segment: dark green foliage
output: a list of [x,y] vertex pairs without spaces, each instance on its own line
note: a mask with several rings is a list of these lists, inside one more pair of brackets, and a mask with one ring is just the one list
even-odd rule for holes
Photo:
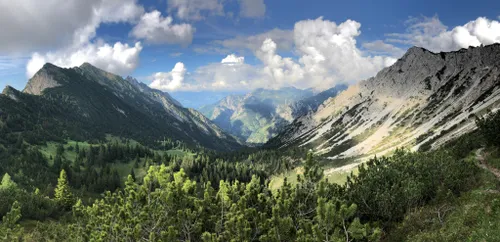
[[474,163],[459,159],[449,152],[441,150],[429,153],[411,153],[399,151],[391,157],[374,158],[368,162],[366,166],[360,166],[358,176],[348,177],[347,188],[347,199],[359,205],[359,212],[363,218],[391,222],[400,221],[408,210],[426,204],[437,196],[439,190],[451,191],[454,195],[458,195],[463,191],[470,189],[474,183],[479,169]]
[[105,198],[87,207],[78,202],[74,209],[77,223],[70,226],[75,238],[86,240],[137,240],[144,238],[154,241],[295,241],[333,239],[356,241],[376,241],[380,235],[379,231],[355,218],[356,205],[344,205],[339,201],[326,196],[328,189],[324,183],[312,183],[295,187],[286,184],[277,196],[273,196],[264,184],[255,176],[247,183],[221,181],[218,190],[214,190],[209,184],[199,184],[189,179],[183,170],[173,173],[170,167],[162,166],[151,167],[141,186],[137,185],[130,175],[123,192],[107,193]]
[[489,112],[486,117],[482,118],[477,118],[476,123],[482,136],[484,137],[487,144],[491,146],[493,146],[500,147],[500,112]]
[[[47,63],[41,70],[56,80],[61,86],[44,90],[42,94],[37,96],[23,93],[12,89],[12,95],[16,96],[16,101],[5,95],[0,95],[0,117],[1,137],[17,136],[22,131],[22,139],[29,144],[39,144],[45,141],[61,141],[66,139],[92,141],[103,141],[106,134],[130,138],[152,147],[159,147],[163,144],[158,139],[163,136],[182,142],[192,148],[202,145],[207,148],[217,150],[232,150],[242,147],[230,136],[221,137],[211,130],[206,130],[210,123],[203,128],[194,124],[201,123],[207,123],[199,113],[172,104],[172,110],[167,110],[154,96],[166,95],[158,91],[150,90],[151,94],[145,93],[128,81],[109,73],[104,73],[94,67],[63,69]],[[176,118],[176,116],[184,117],[185,121]]]
[[22,188],[18,186],[15,182],[11,180],[9,175],[7,174],[3,175],[2,183],[0,186],[0,217],[4,216],[9,212],[10,207],[14,202],[18,202],[22,209],[23,213],[23,218],[28,219],[43,220],[50,217],[56,217],[58,214],[58,208],[54,202],[42,194],[38,189],[33,192],[29,192]]

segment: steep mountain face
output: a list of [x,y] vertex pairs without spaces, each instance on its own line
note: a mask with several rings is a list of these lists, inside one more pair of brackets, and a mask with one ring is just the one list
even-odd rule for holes
[[500,104],[500,44],[482,47],[465,49],[456,52],[442,53],[433,53],[424,49],[415,47],[410,49],[405,55],[392,66],[382,70],[374,77],[351,86],[336,97],[328,100],[315,112],[297,119],[275,138],[268,143],[269,146],[285,147],[290,146],[306,146],[311,148],[317,153],[331,159],[350,157],[360,157],[376,154],[384,154],[398,147],[406,147],[414,150],[432,148],[475,128],[474,116],[484,114],[487,109],[494,109]]
[[[44,123],[40,129],[48,129],[56,133],[60,132],[71,138],[82,139],[98,138],[107,134],[136,139],[142,142],[152,144],[165,139],[178,140],[190,145],[200,145],[211,149],[224,150],[231,150],[242,147],[233,137],[227,134],[200,113],[194,110],[184,108],[168,94],[151,88],[130,77],[124,78],[101,70],[85,62],[82,66],[68,69],[60,68],[51,64],[46,64],[28,83],[22,93],[10,87],[6,88],[0,98],[0,108],[5,115],[20,116],[25,124],[26,129],[38,129],[37,124]],[[34,118],[34,113],[39,116]]]
[[286,125],[290,123],[297,117],[314,110],[323,102],[328,98],[334,95],[344,87],[340,86],[326,91],[315,96],[312,90],[302,90],[291,87],[284,88],[277,90],[272,90],[258,89],[246,95],[235,95],[229,96],[214,104],[201,108],[202,113],[223,129],[249,143],[264,143],[274,136]]

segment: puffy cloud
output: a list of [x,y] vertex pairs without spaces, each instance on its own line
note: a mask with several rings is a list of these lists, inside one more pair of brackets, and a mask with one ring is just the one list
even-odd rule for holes
[[[264,38],[256,48],[255,45],[265,34],[246,39],[241,38],[238,46],[253,50],[256,57],[261,61],[261,65],[252,66],[247,64],[231,65],[220,63],[215,63],[199,67],[183,86],[178,88],[184,90],[222,89],[229,90],[236,90],[260,88],[267,88],[274,89],[286,86],[294,86],[300,88],[315,88],[319,90],[329,88],[339,83],[357,81],[371,76],[384,67],[392,65],[397,59],[384,56],[370,56],[358,49],[356,45],[356,38],[361,34],[360,29],[361,25],[355,21],[349,20],[339,25],[333,22],[319,18],[314,20],[308,20],[297,22],[293,31],[293,42],[289,45],[294,46],[293,53],[298,55],[297,59],[282,56],[278,54],[279,46],[272,38]],[[222,62],[234,63],[237,56],[233,54],[225,58]]]
[[293,84],[304,77],[304,72],[300,65],[296,63],[290,58],[284,58],[276,53],[277,47],[276,43],[271,39],[266,39],[259,50],[257,50],[256,55],[262,62],[264,65],[262,72],[271,80],[270,84],[274,87],[280,87],[289,85]]
[[352,20],[348,20],[338,25],[334,22],[324,20],[321,17],[317,19],[301,21],[295,24],[294,31],[294,38],[297,51],[300,56],[299,60],[305,72],[305,79],[308,85],[319,89],[323,89],[331,87],[340,82],[351,82],[370,77],[383,68],[393,64],[396,60],[390,57],[374,56],[365,56],[363,52],[358,49],[356,45],[356,38],[361,34],[360,30],[361,24]]
[[183,83],[187,70],[182,62],[178,62],[174,67],[171,72],[158,72],[153,75],[153,81],[150,85],[150,87],[156,89],[164,91],[172,91],[177,89],[181,87]]
[[471,21],[464,25],[455,27],[451,30],[441,22],[437,16],[431,18],[427,17],[415,18],[411,18],[407,21],[408,27],[406,33],[396,33],[388,34],[389,39],[386,41],[410,45],[414,45],[428,49],[435,52],[446,51],[452,51],[472,46],[476,47],[482,44],[487,45],[495,43],[500,43],[500,22],[482,17],[480,17],[475,20]]
[[248,18],[259,18],[264,17],[264,16],[266,12],[266,6],[264,2],[264,0],[239,0],[240,4],[240,16]]
[[263,42],[267,39],[272,39],[276,43],[279,50],[283,50],[288,51],[292,49],[293,43],[293,31],[277,29],[272,30],[261,34],[250,36],[239,36],[235,38],[217,41],[214,42],[214,44],[219,45],[227,49],[232,50],[244,51],[246,50],[255,51],[260,48]]
[[176,16],[181,19],[188,20],[200,20],[204,18],[203,15],[205,13],[211,15],[224,15],[223,5],[222,0],[168,0],[168,12],[176,12]]
[[243,57],[239,57],[234,54],[231,54],[229,55],[221,61],[222,64],[233,65],[239,65],[244,63],[245,58]]
[[[102,23],[126,23],[135,24],[144,13],[144,8],[137,4],[137,0],[90,0],[85,2],[73,0],[64,1],[58,0],[48,0],[43,2],[42,11],[36,11],[29,17],[38,18],[35,22],[48,27],[42,29],[51,32],[60,33],[58,32],[66,33],[66,37],[63,36],[63,42],[59,42],[55,41],[60,48],[52,51],[44,52],[36,52],[32,55],[26,66],[26,75],[30,79],[47,61],[59,66],[66,67],[78,66],[86,62],[88,62],[104,70],[118,74],[125,75],[129,74],[138,66],[139,60],[139,55],[143,48],[140,41],[131,46],[125,43],[119,42],[112,44],[106,43],[100,39],[94,40],[96,36],[96,31]],[[67,21],[71,22],[75,17],[82,23],[79,25],[70,26],[61,30],[60,28]],[[33,1],[29,6],[38,6],[40,1]],[[54,39],[61,38],[61,35],[55,34]],[[51,8],[43,9],[47,3]],[[85,18],[77,17],[86,13]],[[29,35],[38,35],[37,31]],[[21,31],[29,31],[29,29],[24,29]],[[56,16],[56,20],[51,19]]]
[[45,63],[49,62],[62,67],[70,67],[79,66],[84,63],[88,62],[100,68],[116,74],[126,75],[131,73],[137,66],[139,61],[139,54],[142,50],[142,46],[139,42],[132,46],[118,42],[112,46],[108,44],[104,43],[91,44],[91,43],[74,50],[65,50],[54,52],[50,52],[43,55],[38,53],[34,53],[26,66],[28,78],[32,77]]
[[188,24],[172,24],[173,20],[170,16],[166,17],[162,17],[160,12],[155,10],[149,13],[144,14],[138,24],[132,29],[131,35],[135,37],[140,39],[144,39],[148,42],[154,44],[178,44],[187,45],[192,42],[194,31],[195,33],[195,28]]
[[50,48],[77,43],[81,40],[86,40],[95,36],[95,31],[100,23],[123,22],[132,21],[142,14],[143,8],[136,4],[136,0],[90,0],[86,1],[76,0],[52,0],[42,1],[34,0],[12,1],[2,0],[0,3],[0,26],[2,26],[2,38],[0,38],[0,52],[9,53],[15,52],[22,53],[26,53],[30,51]]

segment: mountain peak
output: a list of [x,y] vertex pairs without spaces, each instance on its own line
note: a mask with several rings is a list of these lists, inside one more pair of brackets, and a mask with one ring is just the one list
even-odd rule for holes
[[44,70],[58,68],[61,68],[59,67],[54,64],[47,62],[47,64],[46,62],[40,70]]
[[95,69],[100,69],[91,64],[87,62],[84,62],[83,64],[79,66],[79,68],[86,69],[90,68]]
[[407,51],[402,58],[403,59],[408,59],[414,57],[420,58],[421,57],[425,55],[430,54],[434,55],[435,53],[432,52],[426,49],[421,47],[414,46],[407,50]]
[[12,90],[16,90],[14,88],[9,85],[8,85],[3,89],[2,94],[6,95],[12,91]]
[[12,87],[13,86],[7,85],[3,90],[1,94],[10,97],[12,99],[17,101],[18,99],[17,94],[18,96],[19,91]]
[[28,82],[26,86],[22,92],[34,95],[41,95],[45,89],[49,88],[53,88],[62,85],[54,79],[54,76],[61,68],[54,65],[50,63],[46,63]]

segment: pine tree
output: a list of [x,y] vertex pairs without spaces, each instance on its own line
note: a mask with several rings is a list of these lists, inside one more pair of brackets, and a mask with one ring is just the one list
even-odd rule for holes
[[133,181],[136,181],[136,178],[135,173],[133,167],[130,174],[131,178],[132,176]]
[[17,188],[17,184],[13,181],[12,181],[11,177],[8,173],[4,174],[4,175],[0,184],[0,190],[14,189]]
[[323,176],[323,171],[319,166],[314,159],[314,155],[312,151],[309,151],[307,155],[306,161],[304,167],[304,175],[307,181],[308,180],[309,180],[313,182],[317,182],[321,180]]
[[66,170],[61,170],[60,175],[57,186],[55,190],[55,200],[62,206],[67,209],[71,208],[73,204],[73,195],[70,188],[68,184],[67,175],[65,171]]
[[10,211],[2,218],[2,225],[6,227],[11,229],[15,227],[16,224],[20,219],[22,215],[21,214],[21,209],[20,204],[16,201],[15,201],[12,206]]

